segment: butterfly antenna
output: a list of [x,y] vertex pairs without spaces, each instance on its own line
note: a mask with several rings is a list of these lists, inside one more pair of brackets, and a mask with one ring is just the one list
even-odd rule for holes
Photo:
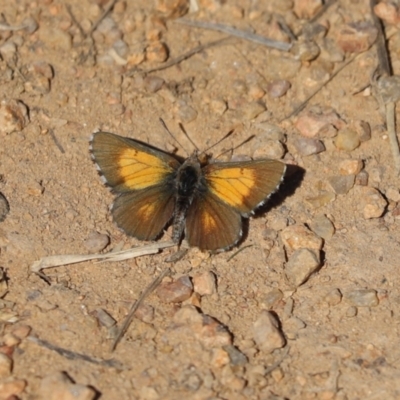
[[[223,137],[215,143],[208,148],[201,152],[202,153],[206,153],[210,151],[213,148],[219,144],[233,134],[234,130],[233,129],[230,131]],[[222,153],[223,154],[226,152]]]
[[179,126],[182,131],[187,138],[196,150],[199,151],[199,148],[198,147],[191,138],[188,134],[184,127],[180,122],[179,125]]
[[164,120],[160,117],[159,116],[159,120],[162,125],[166,131],[178,145],[182,150],[183,148],[188,155],[188,152],[186,150],[173,134],[171,132],[168,128]]
[[252,135],[250,136],[242,142],[233,148],[231,149],[226,150],[218,155],[218,156],[214,158],[216,159],[220,157],[228,152],[232,152],[238,148],[245,144],[251,140],[256,136],[254,135]]

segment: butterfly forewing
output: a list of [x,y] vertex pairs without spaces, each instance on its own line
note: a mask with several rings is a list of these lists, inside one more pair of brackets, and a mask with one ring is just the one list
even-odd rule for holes
[[95,132],[91,141],[91,147],[92,155],[107,183],[116,192],[125,192],[133,190],[138,190],[163,183],[167,178],[173,174],[180,164],[177,160],[167,154],[140,143],[131,139],[125,138],[106,132]]
[[202,196],[195,197],[188,211],[186,218],[186,223],[185,236],[190,246],[194,246],[204,250],[228,249],[238,242],[242,234],[241,225],[241,216],[236,210],[217,199],[212,193],[209,192]]
[[273,160],[254,160],[254,161],[214,163],[210,164],[203,168],[204,175],[210,191],[222,201],[240,212],[244,216],[249,214],[266,200],[272,193],[276,191],[283,178],[286,166],[281,162]]

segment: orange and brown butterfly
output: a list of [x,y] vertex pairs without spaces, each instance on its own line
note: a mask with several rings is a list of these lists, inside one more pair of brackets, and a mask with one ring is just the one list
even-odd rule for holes
[[141,240],[154,240],[160,236],[166,226],[172,221],[173,227],[172,240],[179,244],[184,235],[190,246],[197,247],[202,250],[226,250],[237,244],[242,235],[242,219],[250,216],[256,208],[264,204],[271,194],[276,191],[283,179],[286,167],[283,163],[271,159],[231,162],[211,162],[195,153],[182,162],[173,156],[141,142],[106,132],[95,132],[90,141],[91,154],[105,182],[117,196],[112,207],[113,220],[124,232]]

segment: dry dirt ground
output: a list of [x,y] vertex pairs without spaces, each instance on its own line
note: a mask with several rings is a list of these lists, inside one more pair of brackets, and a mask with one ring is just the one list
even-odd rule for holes
[[[0,0],[3,21],[0,33],[1,108],[0,189],[11,209],[0,224],[0,264],[7,277],[2,282],[1,320],[3,325],[0,398],[41,399],[77,398],[84,399],[396,399],[400,398],[400,356],[399,337],[400,307],[398,178],[392,157],[382,108],[370,83],[377,64],[373,25],[355,28],[353,38],[346,33],[351,23],[372,21],[368,1],[336,1],[310,28],[306,23],[316,14],[315,1],[199,1],[199,11],[186,14],[185,19],[223,24],[289,43],[289,37],[277,22],[282,20],[296,35],[303,28],[302,46],[317,43],[306,51],[286,52],[236,38],[203,49],[166,69],[145,73],[193,49],[226,36],[220,32],[176,23],[174,19],[186,12],[171,2],[118,1],[97,27],[91,28],[107,8],[106,0],[60,0],[14,1]],[[245,240],[238,246],[244,250],[211,255],[192,249],[174,265],[164,262],[173,249],[135,259],[108,263],[87,262],[43,270],[51,284],[29,270],[42,256],[104,252],[143,244],[117,230],[108,212],[114,196],[103,185],[90,158],[88,141],[93,130],[100,129],[135,138],[184,157],[194,149],[179,128],[180,121],[199,148],[204,150],[234,128],[233,135],[211,150],[215,155],[234,148],[251,135],[256,137],[233,151],[233,157],[276,157],[293,166],[268,208],[249,221]],[[115,329],[105,316],[110,315],[120,326],[136,298],[168,265],[172,270],[169,282],[182,278],[216,277],[216,290],[211,281],[182,302],[170,303],[160,293],[151,293],[114,352],[109,351]],[[399,35],[394,24],[387,26],[393,73],[399,73]],[[307,248],[322,261],[304,284],[306,262],[297,251]],[[332,77],[297,116],[287,117],[331,76]],[[184,148],[177,146],[160,125],[161,116]],[[25,29],[9,30],[6,25],[17,27],[28,22]],[[266,315],[279,323],[268,324]],[[160,240],[168,240],[170,229]]]

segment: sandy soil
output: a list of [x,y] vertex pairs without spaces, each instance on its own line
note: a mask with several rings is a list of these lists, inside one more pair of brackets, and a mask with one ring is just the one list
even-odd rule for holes
[[[7,24],[17,26],[30,16],[38,23],[38,30],[0,30],[2,118],[0,156],[0,191],[9,202],[10,212],[0,224],[0,264],[6,272],[8,288],[2,299],[3,351],[13,359],[12,373],[5,366],[0,394],[5,398],[4,382],[26,382],[23,392],[14,391],[20,399],[59,398],[64,391],[73,390],[54,374],[63,370],[75,383],[93,388],[100,399],[400,399],[399,301],[400,297],[398,183],[381,108],[368,84],[378,62],[374,46],[361,53],[315,95],[298,117],[286,117],[352,56],[342,51],[346,46],[337,42],[346,23],[371,20],[367,1],[337,2],[317,22],[327,30],[312,37],[319,46],[328,37],[332,47],[310,60],[235,38],[203,50],[171,67],[146,74],[142,71],[157,67],[197,46],[223,38],[223,33],[181,25],[160,11],[177,9],[163,2],[118,2],[90,38],[84,36],[107,8],[104,1],[47,0],[10,2],[2,0],[0,8]],[[180,121],[201,150],[207,148],[233,129],[235,133],[211,151],[216,155],[233,148],[253,134],[257,137],[233,151],[235,156],[276,157],[294,166],[265,212],[250,220],[242,251],[232,258],[235,250],[210,256],[193,249],[173,266],[164,260],[176,250],[168,249],[158,254],[115,263],[88,262],[44,270],[51,284],[30,272],[30,266],[41,257],[62,254],[81,254],[131,247],[142,243],[121,233],[113,223],[108,209],[114,197],[103,185],[89,155],[88,142],[92,131],[101,129],[144,141],[186,157],[194,148],[178,127]],[[278,40],[289,41],[276,22],[278,13],[295,33],[316,13],[310,7],[298,18],[291,2],[246,2],[200,1],[200,11],[185,15],[188,19],[218,22]],[[215,294],[194,294],[182,303],[169,303],[153,292],[113,353],[109,352],[114,328],[101,325],[101,309],[121,324],[134,300],[167,265],[172,268],[171,280],[213,273],[217,282]],[[297,247],[290,248],[281,235],[291,226],[307,227],[299,237],[311,248],[306,234],[323,236],[320,267],[301,285],[293,284],[285,266]],[[318,106],[320,120],[327,122],[314,138],[322,142],[326,151],[305,156],[298,121],[309,115],[310,108]],[[254,324],[267,309],[280,323],[269,351],[256,342]],[[193,304],[201,314],[213,317],[217,326],[211,334],[177,322],[177,313]],[[23,325],[31,326],[30,334],[55,346],[100,360],[114,359],[120,367],[67,356],[22,336]],[[362,120],[372,129],[353,151],[338,149],[337,131],[349,130],[365,137]],[[394,73],[399,73],[398,33],[393,28],[390,45]],[[162,117],[184,148],[179,148],[163,130],[158,117]],[[290,82],[290,88],[280,97],[274,97],[276,86]],[[217,342],[223,326],[232,345]],[[8,107],[19,110],[6,128]],[[321,228],[321,216],[328,217],[328,229]],[[100,240],[109,237],[110,243],[104,250]],[[332,123],[327,115],[333,110],[336,118]],[[338,178],[355,175],[344,183]],[[56,377],[52,387],[48,377]],[[161,240],[168,240],[169,230]]]

